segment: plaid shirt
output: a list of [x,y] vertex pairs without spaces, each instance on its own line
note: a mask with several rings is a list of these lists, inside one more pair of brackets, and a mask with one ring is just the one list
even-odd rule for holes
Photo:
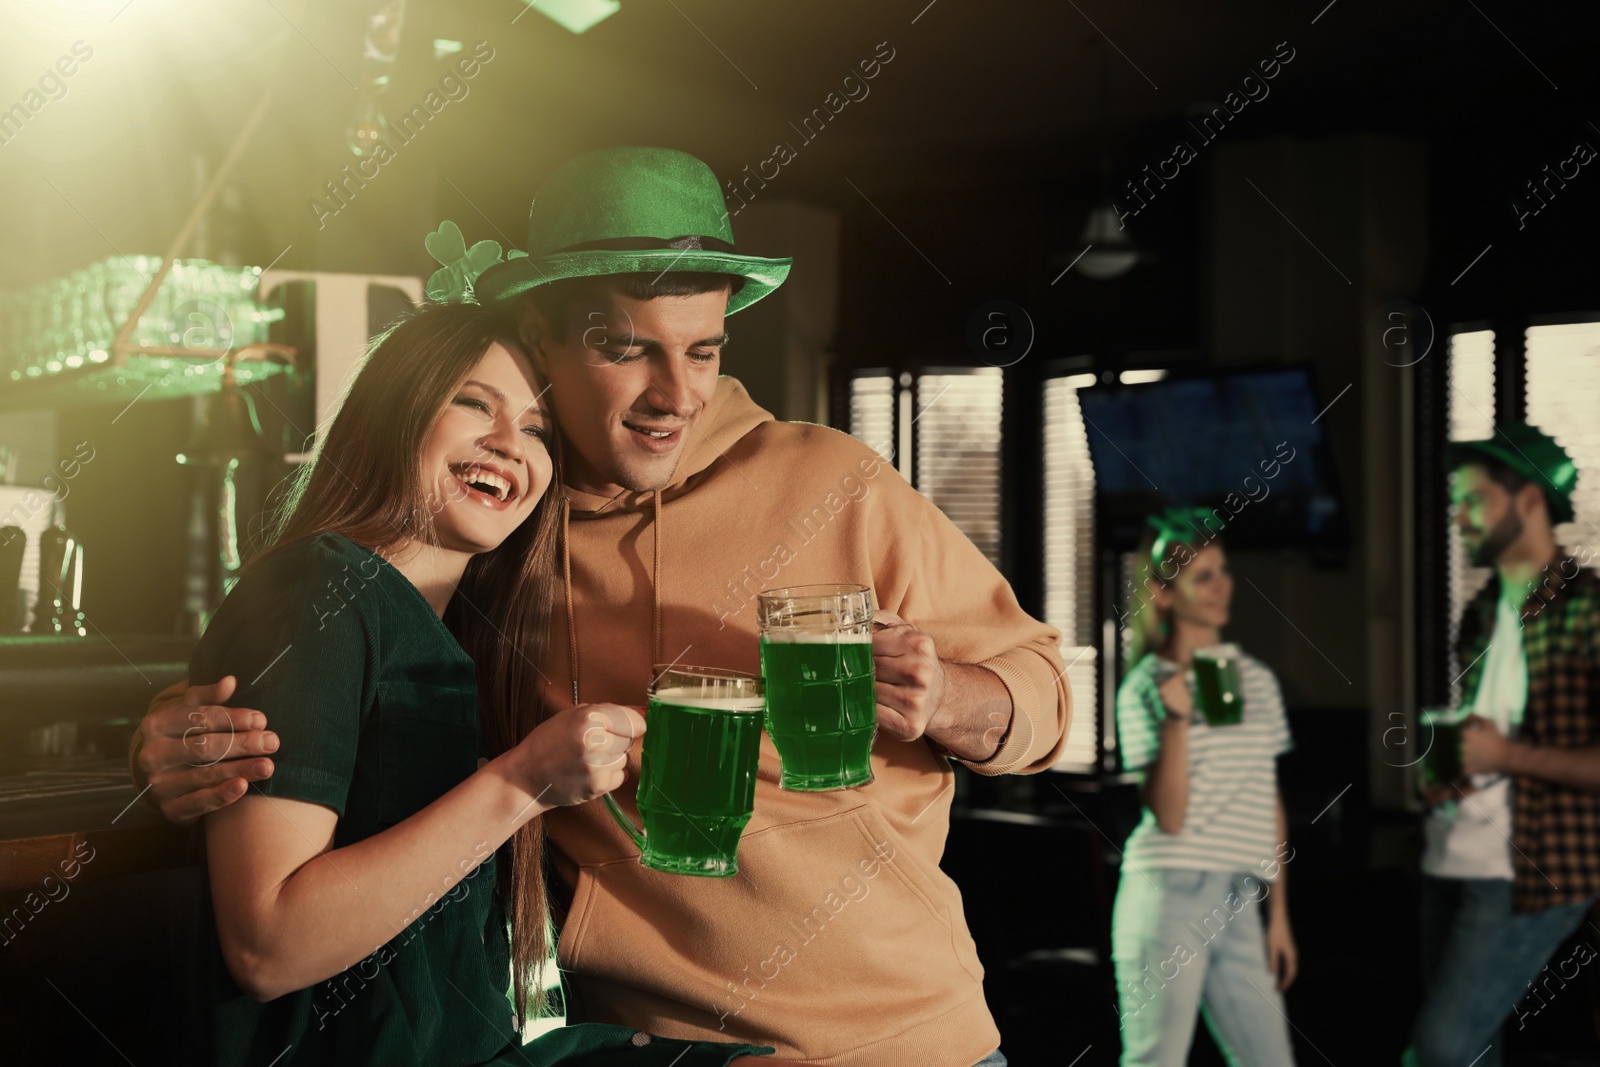
[[[1523,649],[1527,664],[1528,692],[1520,739],[1533,745],[1568,748],[1600,746],[1600,577],[1560,550],[1522,606]],[[1600,795],[1526,775],[1516,775],[1512,781],[1514,906],[1517,913],[1583,900],[1600,890]],[[1484,672],[1484,653],[1491,641],[1501,583],[1497,573],[1465,609],[1457,643],[1458,662],[1467,663],[1462,693],[1476,695]]]

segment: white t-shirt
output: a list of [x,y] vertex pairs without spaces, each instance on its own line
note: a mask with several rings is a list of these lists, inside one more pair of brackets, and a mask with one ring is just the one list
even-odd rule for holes
[[[1243,709],[1240,723],[1212,727],[1195,711],[1189,729],[1189,793],[1184,824],[1177,835],[1162,831],[1148,806],[1125,846],[1125,860],[1133,870],[1142,867],[1254,872],[1268,881],[1263,866],[1279,860],[1276,819],[1277,790],[1276,757],[1292,746],[1279,684],[1269,667],[1244,654],[1239,659]],[[1160,722],[1166,713],[1158,687],[1180,669],[1177,664],[1149,653],[1129,671],[1117,694],[1117,727],[1125,770],[1144,770],[1160,753]]]
[[[1508,775],[1471,775],[1471,782],[1478,792],[1434,806],[1424,823],[1425,845],[1422,867],[1424,874],[1447,878],[1513,878],[1511,781]],[[1525,713],[1528,688],[1528,676],[1518,607],[1504,597],[1500,599],[1490,643],[1485,652],[1483,673],[1472,711],[1494,722],[1507,737],[1514,737]]]

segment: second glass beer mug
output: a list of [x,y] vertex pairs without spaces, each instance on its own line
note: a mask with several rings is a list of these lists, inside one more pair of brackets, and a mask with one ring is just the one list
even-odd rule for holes
[[780,784],[786,790],[819,791],[856,787],[874,780],[869,756],[877,725],[871,630],[874,605],[870,588],[858,585],[810,585],[767,590],[759,595],[760,655],[767,702],[766,725],[783,763]]
[[640,849],[642,866],[671,873],[726,878],[738,873],[736,846],[753,810],[764,702],[761,681],[754,676],[711,668],[680,666],[658,670],[656,681],[650,686],[637,797],[644,830],[635,827],[610,793],[603,798],[613,817]]

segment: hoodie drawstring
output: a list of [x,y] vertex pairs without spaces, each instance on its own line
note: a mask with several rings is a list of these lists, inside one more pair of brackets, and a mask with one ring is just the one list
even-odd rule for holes
[[[572,682],[572,700],[575,707],[579,702],[579,660],[570,553],[570,523],[571,503],[570,496],[562,499],[561,524],[561,552],[566,615],[569,640],[569,669]],[[662,492],[658,489],[653,492],[653,562],[651,578],[653,601],[652,630],[652,672],[662,663],[662,610],[660,580],[661,570]]]
[[569,637],[569,668],[572,686],[572,698],[575,707],[579,702],[578,648],[572,586],[569,536],[570,498],[564,497],[562,503],[561,543],[566,615]]
[[661,576],[662,502],[661,492],[658,488],[653,494],[654,506],[654,522],[652,534],[653,550],[652,586],[653,590],[652,663],[651,669],[654,673],[662,662],[662,633]]

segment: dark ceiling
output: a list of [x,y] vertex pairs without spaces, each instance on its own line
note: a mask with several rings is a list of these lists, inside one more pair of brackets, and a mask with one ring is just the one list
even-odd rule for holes
[[[784,142],[796,152],[764,193],[854,209],[878,194],[955,188],[1040,187],[1090,176],[1104,153],[1119,177],[1130,177],[1184,117],[1212,108],[1265,61],[1293,52],[1238,119],[1241,136],[1376,130],[1440,138],[1488,112],[1535,117],[1553,101],[1569,105],[1593,83],[1595,33],[1579,7],[1518,9],[1503,0],[1271,3],[993,2],[962,0],[738,4],[691,0],[623,0],[619,13],[579,37],[515,0],[409,0],[394,81],[381,104],[391,117],[423,99],[448,70],[434,55],[434,39],[487,43],[494,57],[346,210],[318,230],[312,201],[350,159],[345,132],[357,110],[365,2],[288,0],[7,3],[0,29],[0,108],[19,100],[79,40],[94,54],[0,151],[0,191],[7,220],[0,243],[0,286],[19,286],[119,252],[161,252],[183,219],[206,168],[220,158],[257,99],[270,91],[273,102],[236,172],[229,217],[206,234],[200,251],[264,264],[286,248],[284,267],[420,271],[420,226],[441,216],[458,219],[470,238],[494,236],[520,244],[527,205],[542,176],[565,157],[602,144],[658,143],[695,151],[726,180],[757,168]],[[856,95],[809,141],[796,128],[813,109],[837,106],[847,90]],[[873,55],[892,56],[871,81],[845,83]]]

